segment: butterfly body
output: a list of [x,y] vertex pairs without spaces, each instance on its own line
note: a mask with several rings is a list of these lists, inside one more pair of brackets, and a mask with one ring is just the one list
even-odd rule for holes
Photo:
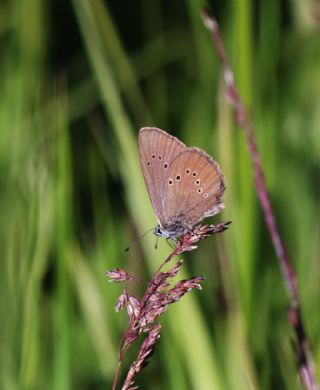
[[153,232],[157,235],[175,239],[191,230],[195,224],[207,217],[217,214],[224,206],[221,199],[225,189],[224,178],[219,166],[210,156],[201,149],[194,147],[189,148],[176,138],[157,128],[145,127],[140,130],[139,137],[139,154],[142,170],[151,202],[159,223]]
[[154,231],[153,231],[155,235],[173,239],[174,240],[178,237],[179,237],[189,231],[189,229],[188,229],[178,222],[175,222],[174,224],[167,226],[169,227],[162,226],[159,224],[155,227]]

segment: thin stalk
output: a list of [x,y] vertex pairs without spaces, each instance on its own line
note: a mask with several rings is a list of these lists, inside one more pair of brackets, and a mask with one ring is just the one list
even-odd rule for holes
[[[130,318],[128,326],[122,337],[119,348],[118,363],[113,382],[112,390],[115,390],[118,382],[121,367],[124,355],[130,347],[138,338],[143,333],[147,335],[141,346],[136,360],[131,364],[122,388],[124,390],[131,388],[135,381],[135,377],[148,362],[154,350],[154,348],[160,336],[161,324],[156,322],[163,313],[167,310],[168,306],[179,301],[182,297],[193,289],[201,289],[201,283],[205,277],[199,276],[180,280],[172,287],[168,280],[178,275],[183,262],[179,261],[165,272],[161,272],[162,267],[167,264],[176,256],[185,252],[197,249],[197,242],[209,236],[225,231],[230,223],[228,220],[217,225],[198,225],[180,238],[177,242],[175,248],[153,275],[147,285],[146,290],[141,300],[139,300],[128,293],[126,286],[118,299],[116,307],[117,311],[122,309],[127,306],[128,314]],[[106,272],[111,281],[119,282],[138,280],[121,269],[117,268]]]
[[122,359],[119,359],[117,367],[115,372],[112,388],[112,390],[116,390],[116,388],[118,380],[120,370],[122,362]]
[[243,103],[236,86],[232,70],[229,64],[221,37],[218,24],[214,17],[203,11],[202,16],[205,25],[211,33],[213,43],[219,59],[221,61],[228,97],[235,110],[237,124],[244,134],[252,161],[254,173],[255,187],[262,210],[265,222],[275,250],[278,259],[279,265],[288,296],[290,305],[289,316],[289,321],[296,335],[295,348],[300,379],[306,390],[317,390],[318,386],[316,382],[314,371],[314,365],[309,343],[301,315],[301,310],[297,285],[297,279],[288,252],[280,234],[273,207],[271,203],[266,184],[264,173],[254,135],[252,120],[247,114]]
[[[129,326],[123,335],[120,342],[119,354],[118,363],[115,373],[112,388],[112,390],[116,390],[117,382],[118,384],[119,375],[124,356],[125,354],[132,344],[132,342],[127,342],[127,336],[138,326],[139,318],[132,317],[130,320]],[[144,296],[141,301],[141,305],[140,310],[142,311],[145,307],[145,306],[149,299],[152,295],[157,290],[158,286],[157,284],[154,284],[152,289],[148,290]],[[172,258],[176,256],[177,246],[170,255],[164,261],[153,275],[151,282],[166,264],[171,261]]]

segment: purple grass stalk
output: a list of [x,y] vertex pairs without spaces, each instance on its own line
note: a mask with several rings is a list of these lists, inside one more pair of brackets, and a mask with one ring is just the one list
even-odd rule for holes
[[[118,358],[118,364],[113,381],[112,390],[116,389],[123,359],[126,352],[142,333],[148,334],[142,343],[136,360],[132,363],[130,367],[121,390],[133,390],[139,388],[135,384],[136,375],[147,365],[154,351],[157,342],[160,337],[161,324],[155,323],[163,313],[168,309],[169,305],[177,302],[187,293],[193,289],[201,289],[201,283],[204,279],[202,276],[192,277],[188,279],[178,281],[172,287],[168,280],[178,275],[183,263],[182,259],[178,261],[166,272],[161,271],[164,266],[168,263],[176,256],[185,252],[193,250],[197,248],[197,242],[211,235],[222,232],[227,229],[230,222],[223,222],[216,225],[198,225],[191,231],[180,237],[174,250],[162,264],[154,274],[148,283],[146,290],[141,300],[138,299],[128,293],[126,285],[116,303],[116,311],[123,310],[126,306],[129,319],[129,324],[121,339]],[[106,272],[110,282],[119,282],[140,281],[138,278],[130,275],[122,269],[117,268]]]
[[315,378],[314,365],[309,343],[303,323],[300,306],[296,275],[287,250],[279,231],[275,215],[268,192],[259,153],[254,136],[252,120],[247,114],[243,103],[237,89],[232,71],[228,61],[216,19],[205,10],[202,13],[202,18],[205,25],[211,33],[213,44],[221,63],[224,77],[227,89],[227,96],[231,103],[234,107],[236,116],[236,122],[244,134],[252,161],[254,173],[255,187],[263,213],[264,219],[276,253],[283,279],[289,299],[290,306],[289,313],[289,322],[294,330],[296,336],[295,345],[295,349],[300,379],[305,389],[311,390],[315,390],[319,389]]

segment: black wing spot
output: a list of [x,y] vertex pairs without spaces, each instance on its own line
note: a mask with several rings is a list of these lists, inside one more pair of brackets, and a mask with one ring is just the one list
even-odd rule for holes
[[164,163],[163,167],[166,169],[167,167],[168,169],[168,163]]
[[200,193],[202,193],[202,188],[198,188],[197,192]]

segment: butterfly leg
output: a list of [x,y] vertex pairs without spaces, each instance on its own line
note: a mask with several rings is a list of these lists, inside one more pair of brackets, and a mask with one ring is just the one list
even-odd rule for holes
[[171,247],[169,248],[173,248],[169,240],[171,239],[169,237],[165,237],[167,238],[165,239],[167,244]]
[[[201,236],[197,234],[196,230],[195,232],[196,228],[194,230],[190,229],[187,225],[184,225],[184,228],[190,233],[194,235],[199,239],[201,239]],[[197,228],[199,226],[198,224]]]
[[166,237],[166,241],[167,243],[170,247],[171,248],[173,249],[175,247],[171,245],[170,240],[174,241],[174,243],[177,243],[177,240],[173,239],[175,238],[170,237]]

